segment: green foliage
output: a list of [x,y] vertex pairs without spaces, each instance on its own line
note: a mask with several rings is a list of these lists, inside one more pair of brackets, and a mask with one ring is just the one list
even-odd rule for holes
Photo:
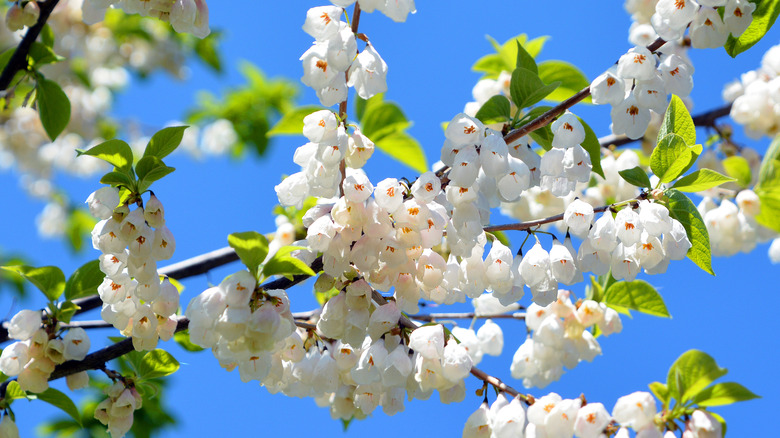
[[282,275],[290,279],[296,275],[307,275],[312,276],[316,274],[308,265],[301,260],[289,254],[298,249],[304,249],[304,247],[294,246],[284,246],[277,251],[265,264],[262,271],[263,277],[269,277],[275,275]]
[[651,183],[647,174],[641,167],[637,166],[630,169],[619,171],[620,176],[623,177],[624,180],[633,185],[642,188],[651,188]]
[[660,139],[657,145],[653,150],[650,160],[650,166],[653,173],[659,177],[661,183],[666,183],[671,182],[687,171],[694,163],[702,149],[701,145],[688,146],[682,136],[672,133]]
[[172,374],[178,370],[180,366],[177,360],[169,353],[161,349],[156,349],[146,353],[141,360],[138,369],[138,378],[142,380],[148,380],[163,377]]
[[735,179],[723,175],[715,171],[708,169],[700,169],[678,180],[672,187],[673,188],[683,192],[697,192],[716,187],[727,182],[735,181]]
[[[8,288],[19,297],[24,297],[26,292],[25,287],[26,282],[24,278],[11,271],[0,269],[0,291],[2,291],[6,288]],[[26,265],[27,261],[22,257],[14,255],[4,255],[0,252],[0,266],[13,266]]]
[[547,38],[546,36],[539,37],[529,41],[525,34],[521,34],[516,37],[511,38],[500,46],[492,37],[487,36],[496,53],[486,55],[476,61],[471,70],[484,72],[484,77],[495,78],[503,71],[511,72],[517,66],[518,54],[517,43],[521,44],[525,52],[535,59],[541,50]]
[[76,312],[82,308],[71,301],[67,300],[67,301],[60,302],[57,306],[55,314],[57,318],[57,320],[65,323],[69,323],[71,319]]
[[38,78],[36,85],[36,97],[40,120],[47,134],[52,141],[65,129],[70,119],[71,111],[71,107],[69,99],[60,86],[55,82],[41,77]]
[[203,123],[219,119],[225,119],[231,122],[240,140],[233,146],[232,155],[239,157],[248,150],[252,151],[259,157],[264,155],[268,147],[271,127],[274,120],[292,111],[294,100],[298,93],[297,85],[287,79],[268,79],[259,68],[245,61],[239,68],[246,79],[245,84],[221,93],[217,96],[206,92],[201,93],[197,107],[190,112],[186,120],[191,123]]
[[671,99],[658,134],[657,138],[659,142],[670,133],[674,133],[682,137],[686,144],[689,146],[696,144],[696,139],[695,126],[691,117],[687,109],[681,99],[675,95],[672,95]]
[[752,178],[752,174],[750,166],[746,159],[740,156],[731,156],[724,159],[722,163],[727,174],[736,180],[739,185],[744,188],[750,185]]
[[[549,60],[538,63],[538,72],[539,78],[545,83],[549,83],[560,82],[560,86],[556,90],[546,97],[547,101],[560,102],[566,100],[590,85],[590,81],[586,77],[577,67],[564,61],[554,60]],[[590,95],[583,102],[591,103]]]
[[751,24],[739,38],[729,35],[728,39],[725,45],[726,52],[732,57],[736,57],[739,54],[747,50],[761,40],[774,23],[780,13],[780,0],[751,0],[757,7],[753,14]]
[[33,42],[33,43],[28,54],[28,63],[33,69],[48,64],[56,63],[65,60],[65,58],[58,55],[53,51],[52,47],[46,44],[38,42]]
[[711,251],[708,231],[702,218],[696,206],[687,196],[675,189],[668,189],[664,193],[669,211],[671,216],[677,220],[684,226],[687,235],[692,245],[688,252],[687,257],[706,272],[715,275],[711,266]]
[[671,316],[668,311],[662,298],[653,286],[648,283],[641,280],[637,280],[629,282],[623,281],[611,284],[605,291],[602,301],[619,312],[626,314],[630,314],[629,309],[656,316],[670,318]]
[[131,169],[134,160],[132,150],[124,140],[114,139],[103,142],[86,150],[77,150],[78,154],[96,157],[107,162],[112,165],[118,170],[127,171]]
[[191,352],[199,352],[205,349],[191,342],[188,330],[182,330],[174,334],[174,341],[185,350]]
[[428,164],[422,147],[416,140],[404,131],[412,125],[398,105],[392,102],[384,101],[381,93],[367,100],[362,105],[361,116],[359,120],[361,127],[361,132],[374,142],[376,148],[384,152],[394,159],[422,173],[428,170]]
[[46,266],[37,268],[29,266],[23,265],[21,266],[4,266],[0,267],[6,271],[13,272],[21,276],[37,287],[50,301],[55,301],[63,293],[66,283],[64,274],[58,267],[52,266]]
[[[175,150],[181,143],[184,133],[188,126],[175,126],[171,127],[167,127],[155,133],[148,143],[144,151],[143,157],[153,156],[161,160]],[[143,178],[140,171],[138,172],[139,178]]]
[[780,232],[780,136],[777,136],[767,150],[760,167],[758,181],[753,191],[758,195],[761,203],[761,213],[755,218],[759,223],[764,226]]
[[255,278],[257,278],[259,265],[264,261],[268,253],[268,241],[266,237],[254,231],[234,233],[228,236],[228,243],[234,249],[244,265],[246,266]]
[[81,251],[84,247],[84,236],[89,234],[96,223],[95,218],[84,209],[80,208],[71,208],[68,214],[67,222],[65,230],[65,235],[70,245],[76,252]]
[[525,108],[533,106],[555,90],[560,84],[560,82],[554,82],[546,86],[536,73],[524,68],[518,67],[513,71],[510,84],[510,94],[513,102],[520,108]]
[[100,269],[100,264],[99,260],[93,260],[83,265],[74,272],[67,281],[64,292],[66,300],[71,300],[83,297],[94,295],[98,293],[97,288],[103,281],[105,275]]
[[193,44],[193,49],[195,53],[205,64],[209,66],[215,71],[221,73],[222,71],[222,62],[219,53],[218,48],[219,40],[223,37],[223,32],[214,30],[212,29],[211,33],[205,38],[192,38]]
[[538,67],[535,61],[533,56],[525,50],[519,40],[516,40],[516,48],[517,54],[516,59],[515,68],[522,68],[526,69],[530,71],[538,76],[539,72]]
[[486,124],[498,123],[508,121],[511,117],[511,104],[508,98],[502,95],[492,96],[487,102],[485,102],[475,115],[477,119]]
[[65,394],[53,388],[48,388],[47,390],[41,393],[37,394],[37,399],[50,404],[62,410],[72,418],[80,425],[82,424],[81,418],[78,409],[73,401]]
[[760,398],[759,396],[753,393],[742,385],[735,382],[724,382],[715,384],[702,390],[694,397],[693,401],[700,406],[718,406],[731,404],[737,402]]
[[16,380],[9,382],[6,388],[5,399],[8,400],[15,400],[24,398],[24,399],[28,398],[28,397],[25,391],[23,391]]

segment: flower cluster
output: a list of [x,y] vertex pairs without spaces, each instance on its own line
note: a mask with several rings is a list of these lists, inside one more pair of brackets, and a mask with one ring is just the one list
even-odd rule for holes
[[755,218],[761,212],[761,202],[758,196],[751,190],[741,190],[736,196],[733,203],[729,198],[721,200],[719,206],[711,197],[704,197],[698,206],[699,211],[703,218],[708,231],[713,255],[718,256],[731,256],[740,252],[749,252],[753,250],[757,243],[765,242],[775,237],[777,233],[759,224]]
[[40,8],[38,5],[37,1],[29,1],[22,5],[18,1],[13,3],[6,13],[6,24],[11,31],[18,31],[25,27],[31,27],[36,24],[40,15]]
[[526,325],[529,330],[533,330],[533,336],[526,339],[516,352],[511,365],[512,376],[517,379],[522,379],[525,387],[544,387],[562,376],[564,367],[572,369],[582,360],[590,362],[601,353],[601,348],[591,332],[586,329],[598,324],[601,334],[608,335],[622,331],[622,323],[616,311],[602,303],[588,300],[572,304],[568,291],[559,290],[557,300],[543,307],[533,302],[528,308],[526,314]]
[[777,91],[780,86],[780,44],[769,49],[764,55],[759,68],[742,74],[740,78],[724,86],[722,94],[725,101],[732,102],[730,116],[736,122],[743,125],[746,135],[752,138],[759,138],[763,136],[775,136],[778,132],[780,115],[774,110],[780,102]]
[[[685,30],[689,27],[689,33],[691,44],[694,48],[718,48],[724,46],[729,35],[738,38],[748,27],[752,20],[752,15],[757,5],[746,0],[672,0],[659,0],[655,6],[655,13],[651,16],[650,21],[656,33],[662,38],[668,41],[677,40],[683,37]],[[718,13],[717,7],[724,7],[722,16]]]
[[49,377],[57,365],[69,360],[82,360],[88,353],[90,346],[90,340],[83,328],[70,328],[63,338],[42,326],[41,311],[22,310],[13,317],[8,326],[9,337],[18,341],[4,348],[0,357],[0,369],[6,376],[17,376],[17,380],[22,390],[38,393],[42,392],[49,388],[48,381]]
[[[596,438],[604,436],[606,427],[614,422],[621,426],[615,437],[629,438],[628,428],[635,430],[638,436],[661,438],[662,433],[654,423],[657,410],[655,400],[651,394],[644,392],[636,392],[617,399],[611,415],[601,403],[584,403],[584,399],[564,399],[556,393],[551,393],[535,400],[526,408],[518,397],[508,401],[503,393],[498,395],[495,401],[489,406],[486,401],[469,417],[464,427],[463,437],[473,438],[490,436],[498,438],[521,437],[537,437],[544,436],[560,438],[570,438],[574,436],[581,438]],[[703,434],[717,428],[720,434],[720,425],[708,412],[696,411],[685,427],[691,437],[712,436],[721,436]]]
[[541,174],[540,187],[544,190],[549,190],[554,196],[563,197],[570,195],[575,189],[577,183],[587,183],[590,179],[592,166],[589,154],[580,144],[585,140],[586,133],[578,118],[573,113],[567,112],[556,120],[551,126],[553,134],[552,148],[543,155],[541,161]]
[[376,94],[387,90],[386,76],[387,66],[372,44],[368,43],[363,51],[357,56],[357,42],[354,33],[350,27],[339,19],[344,9],[336,6],[322,6],[309,9],[303,29],[316,40],[312,47],[303,54],[300,59],[303,63],[304,74],[302,82],[316,90],[321,103],[326,106],[331,106],[346,100],[348,87],[354,87],[360,97],[367,99]]
[[108,426],[108,431],[113,438],[120,438],[126,434],[132,426],[133,422],[133,414],[135,410],[141,409],[143,398],[138,392],[132,384],[128,385],[125,381],[118,380],[104,390],[108,398],[99,403],[95,409],[94,417],[104,425]]
[[157,268],[157,261],[170,259],[175,249],[175,241],[172,233],[165,224],[163,205],[152,192],[146,207],[140,206],[131,211],[127,204],[120,205],[119,191],[112,187],[104,187],[91,194],[87,200],[90,212],[99,220],[92,232],[92,243],[94,248],[102,252],[99,258],[101,271],[105,274],[104,282],[97,289],[103,304],[101,316],[105,321],[111,323],[125,336],[131,336],[135,350],[153,350],[160,339],[167,340],[173,336],[177,323],[175,315],[179,306],[179,294],[177,289],[166,277],[161,283]]
[[108,8],[117,7],[129,14],[136,14],[153,17],[170,23],[177,32],[184,33],[190,33],[199,38],[204,38],[210,34],[208,7],[205,0],[157,0],[153,1],[145,0],[83,0],[82,11],[84,22],[88,24],[92,24],[102,21]]

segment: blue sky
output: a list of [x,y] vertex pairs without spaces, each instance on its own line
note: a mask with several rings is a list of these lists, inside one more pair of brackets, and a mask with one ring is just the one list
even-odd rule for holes
[[[764,244],[750,254],[712,260],[717,277],[709,276],[687,260],[673,263],[667,275],[641,277],[659,288],[674,319],[666,320],[643,315],[623,319],[623,333],[600,340],[603,355],[570,371],[548,388],[524,391],[539,396],[555,391],[570,399],[581,394],[610,408],[619,396],[643,389],[654,380],[664,380],[673,359],[693,347],[709,353],[730,373],[723,379],[740,382],[764,398],[716,410],[728,421],[730,436],[757,436],[767,427],[762,419],[769,417],[780,402],[780,379],[775,375],[778,341],[773,337],[775,310],[780,303],[776,278],[780,270],[769,263]],[[424,146],[429,162],[437,161],[443,138],[440,123],[451,119],[471,97],[471,88],[480,76],[469,70],[474,61],[491,50],[486,33],[502,41],[520,33],[551,36],[539,59],[561,59],[577,65],[590,80],[614,63],[629,47],[627,36],[630,19],[619,2],[586,2],[568,0],[557,2],[466,2],[418,2],[419,12],[400,25],[377,13],[362,15],[360,25],[389,66],[389,90],[385,98],[398,102],[414,124],[410,131]],[[223,51],[226,74],[217,77],[195,62],[188,82],[178,82],[160,74],[132,85],[116,100],[115,116],[161,127],[169,120],[182,118],[200,89],[217,93],[243,81],[237,69],[241,59],[251,60],[270,76],[282,76],[298,80],[303,73],[298,58],[312,41],[301,29],[307,9],[325,2],[221,2],[209,1],[212,27],[224,30]],[[197,163],[180,154],[170,159],[177,172],[155,185],[155,192],[165,205],[167,221],[177,240],[176,262],[226,245],[226,234],[242,230],[273,231],[271,209],[276,202],[273,187],[281,176],[298,170],[291,157],[303,137],[276,138],[266,158],[238,162],[223,158]],[[236,374],[223,371],[210,353],[186,354],[171,342],[159,345],[172,351],[183,366],[173,377],[167,399],[181,426],[164,437],[245,434],[250,433],[342,436],[341,422],[331,421],[327,410],[315,406],[313,400],[298,400],[279,395],[272,396],[256,384],[242,384]],[[67,274],[98,254],[90,250],[74,258],[60,242],[38,239],[33,218],[43,206],[21,194],[14,175],[0,174],[0,189],[7,209],[0,219],[0,247],[25,253],[36,265],[58,264]],[[397,436],[401,430],[414,435],[459,436],[466,419],[482,400],[472,393],[481,386],[477,380],[467,380],[467,399],[458,405],[442,405],[435,394],[430,400],[407,403],[405,412],[389,418],[380,412],[349,427],[348,436]],[[720,95],[723,84],[758,66],[763,52],[779,40],[776,28],[757,46],[733,61],[723,50],[691,51],[695,68],[694,113],[723,105]],[[487,359],[479,366],[521,390],[521,384],[509,376],[511,357],[526,335],[522,322],[502,322],[506,343],[503,357]],[[196,294],[241,267],[237,263],[185,282],[182,306]],[[415,177],[413,172],[376,153],[367,171],[374,181],[391,176]],[[572,110],[587,121],[599,136],[609,134],[609,107],[577,106]],[[14,404],[23,436],[30,436],[42,417],[39,403],[24,404]],[[75,199],[84,199],[99,186],[97,180],[59,179]],[[290,291],[294,311],[310,310],[315,304],[308,285]],[[32,308],[42,304],[33,300],[12,306],[8,297],[0,297],[0,305],[12,315],[22,306]],[[301,104],[317,104],[313,91],[302,88]],[[762,152],[768,143],[766,139],[753,144]],[[114,333],[94,331],[93,339]],[[583,285],[572,288],[581,296]],[[97,312],[84,317],[98,319]]]

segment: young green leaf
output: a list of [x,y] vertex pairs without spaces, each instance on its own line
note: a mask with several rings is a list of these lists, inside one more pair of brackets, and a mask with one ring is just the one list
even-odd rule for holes
[[423,150],[421,146],[414,138],[403,132],[397,132],[383,137],[379,141],[375,141],[375,146],[380,150],[387,154],[391,157],[417,171],[422,173],[429,170],[426,158]]
[[69,99],[60,86],[55,82],[41,77],[37,80],[36,91],[39,114],[41,122],[47,134],[52,141],[66,128],[70,119],[71,111],[71,105]]
[[708,387],[698,393],[693,400],[696,405],[708,407],[726,405],[758,398],[761,398],[740,384],[735,382],[726,382],[724,383],[718,383]]
[[76,312],[82,308],[71,301],[64,301],[59,303],[57,313],[57,319],[64,323],[69,323],[71,319]]
[[98,293],[97,288],[103,281],[105,275],[100,269],[100,264],[99,260],[93,260],[83,265],[74,272],[66,282],[64,294],[66,300],[72,300],[78,298],[94,295]]
[[757,6],[755,11],[753,12],[751,24],[738,39],[730,34],[724,48],[731,57],[735,57],[739,54],[747,50],[761,40],[774,23],[780,13],[780,0],[762,0],[760,1],[753,1]]
[[713,170],[704,168],[696,171],[680,179],[671,187],[683,192],[697,192],[716,187],[727,182],[735,181],[735,179],[721,174]]
[[653,394],[666,405],[668,405],[670,401],[670,393],[668,388],[666,384],[656,381],[648,385]]
[[412,124],[407,119],[400,107],[394,103],[390,102],[379,102],[371,101],[366,107],[361,123],[361,132],[376,143],[380,141],[385,137],[397,133],[402,132]]
[[78,155],[83,155],[92,156],[103,160],[121,170],[126,170],[131,169],[133,161],[133,157],[132,150],[126,142],[118,139],[113,139],[99,144],[86,150],[77,150]]
[[305,262],[289,254],[293,251],[304,247],[296,246],[286,246],[279,249],[270,260],[266,262],[263,268],[262,273],[264,277],[269,277],[275,275],[282,275],[290,279],[296,275],[307,275],[312,276],[316,274]]
[[509,120],[511,117],[511,104],[508,98],[502,95],[497,95],[491,97],[478,111],[475,116],[477,119],[486,124],[502,122]]
[[[538,68],[539,78],[545,83],[561,82],[561,85],[553,92],[547,96],[547,100],[558,102],[564,101],[579,92],[583,89],[589,87],[590,83],[583,73],[575,66],[567,62],[556,60],[550,60],[539,63]],[[590,102],[590,95],[583,102]]]
[[264,261],[268,253],[268,241],[266,237],[259,233],[252,231],[247,232],[233,233],[228,236],[228,243],[234,249],[244,265],[246,266],[255,278],[257,278],[258,268],[260,264]]
[[51,27],[47,24],[42,28],[40,36],[42,43],[50,48],[54,46],[55,39],[55,35]]
[[1,266],[2,269],[19,274],[38,288],[50,301],[54,301],[61,296],[65,288],[66,283],[64,274],[58,267],[52,266],[46,266],[37,268],[28,266]]
[[658,293],[653,286],[641,280],[636,280],[631,282],[618,282],[613,284],[605,291],[604,295],[603,302],[617,310],[618,308],[634,310],[651,315],[662,317],[671,317],[666,307],[662,297]]
[[65,394],[51,387],[43,392],[37,394],[37,398],[42,401],[46,402],[62,410],[70,416],[80,425],[82,424],[81,416],[77,407],[73,401]]
[[690,168],[696,160],[702,149],[702,145],[687,146],[683,137],[673,133],[667,135],[661,139],[653,150],[650,160],[650,166],[653,173],[658,176],[662,183],[670,182],[677,178]]
[[526,108],[541,100],[545,96],[541,96],[536,102],[531,103],[531,97],[539,90],[543,89],[545,86],[536,73],[524,68],[516,68],[512,73],[510,85],[510,93],[512,100],[518,108]]
[[749,164],[746,159],[740,156],[731,156],[723,160],[724,169],[728,175],[736,179],[737,183],[742,187],[747,187],[750,185],[752,178],[752,172]]
[[166,376],[176,372],[180,366],[177,360],[169,353],[161,349],[155,349],[145,354],[140,362],[138,369],[140,379],[148,380]]
[[715,275],[711,266],[711,251],[708,231],[702,218],[696,206],[687,196],[675,189],[669,189],[665,191],[665,195],[668,199],[667,206],[672,217],[678,220],[684,227],[692,246],[689,250],[687,256],[690,259],[698,266],[706,272]]
[[[173,127],[167,127],[155,133],[148,143],[144,151],[143,157],[152,156],[161,159],[173,152],[180,144],[182,140],[184,132],[189,126],[175,126]],[[139,171],[139,178],[143,178],[142,177]]]
[[672,96],[656,140],[659,142],[671,132],[680,136],[688,146],[692,146],[696,144],[696,139],[695,126],[689,112],[682,101],[677,95]]
[[538,68],[533,56],[528,53],[522,45],[520,41],[516,39],[516,47],[517,53],[515,67],[527,69],[537,75],[539,74]]
[[35,41],[31,46],[28,57],[34,67],[39,67],[43,65],[59,62],[67,59],[56,54],[51,46]]
[[760,168],[758,181],[754,189],[755,192],[759,197],[761,204],[761,213],[755,218],[760,224],[780,232],[780,135],[770,145],[765,155]]
[[191,352],[199,352],[205,349],[191,342],[188,330],[184,330],[178,332],[174,334],[174,341],[180,345],[184,350]]
[[303,122],[304,117],[323,108],[316,106],[302,106],[294,109],[283,114],[282,118],[267,133],[268,136],[287,135],[302,135],[304,123]]
[[647,173],[638,166],[633,168],[620,171],[618,172],[624,180],[633,185],[642,188],[651,188],[651,183]]
[[152,183],[162,178],[175,171],[175,168],[164,165],[155,167],[150,170],[140,181],[138,185],[138,193],[143,193],[148,190]]
[[117,187],[122,186],[131,190],[135,187],[135,180],[127,172],[119,171],[113,171],[109,172],[101,177],[100,182],[102,184],[111,185]]
[[583,119],[578,117],[585,131],[586,135],[585,139],[581,145],[588,153],[590,158],[593,172],[599,175],[603,178],[605,177],[601,164],[601,146],[598,138],[595,133]]
[[6,389],[5,398],[8,400],[13,400],[25,398],[28,398],[26,392],[22,390],[19,384],[15,379],[7,385]]
[[726,374],[727,370],[718,366],[715,360],[707,354],[698,350],[689,350],[680,356],[673,364],[668,372],[667,383],[671,396],[683,403],[693,399],[704,389],[708,386],[715,380]]

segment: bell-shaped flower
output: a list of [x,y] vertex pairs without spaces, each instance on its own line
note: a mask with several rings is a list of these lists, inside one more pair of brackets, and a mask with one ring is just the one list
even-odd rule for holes
[[603,104],[618,105],[626,98],[625,80],[617,74],[617,66],[613,66],[608,70],[600,75],[591,83],[590,88],[593,103],[599,105]]
[[557,148],[569,148],[582,143],[585,139],[585,131],[579,119],[572,113],[567,111],[567,112],[554,121],[551,126],[554,137],[553,138],[552,147]]
[[618,62],[617,75],[624,79],[650,80],[655,75],[656,67],[656,60],[654,55],[647,49],[643,47],[634,47],[625,54],[621,56]]
[[617,135],[624,134],[632,139],[638,139],[642,137],[647,129],[650,121],[650,113],[649,108],[643,106],[638,103],[634,94],[630,94],[625,100],[619,104],[614,106],[611,111],[612,127],[613,133]]
[[589,204],[579,199],[576,199],[568,205],[564,214],[564,222],[569,228],[572,234],[581,237],[587,235],[594,217],[594,208]]
[[359,54],[350,67],[348,73],[349,78],[347,82],[348,86],[353,87],[361,98],[367,99],[379,93],[385,92],[387,88],[386,76],[388,71],[387,65],[375,49],[373,45],[368,44],[364,50]]
[[444,348],[444,331],[440,324],[435,325],[425,326],[419,327],[412,332],[409,339],[409,347],[423,357],[430,359],[441,359]]
[[65,360],[83,360],[89,351],[91,343],[86,331],[82,328],[76,327],[68,330],[65,336],[63,337],[64,347],[63,355]]
[[639,430],[652,423],[657,410],[655,400],[650,393],[639,391],[619,398],[616,403],[612,413],[613,418],[621,425],[631,427],[635,430]]
[[753,13],[757,7],[756,4],[746,0],[728,0],[725,6],[723,18],[727,29],[735,38],[740,37],[749,26],[752,21]]
[[339,30],[340,19],[343,9],[336,6],[321,6],[311,8],[307,11],[306,20],[303,26],[303,30],[318,41],[326,41],[335,35]]
[[89,195],[86,201],[88,205],[91,214],[95,217],[102,220],[109,219],[112,215],[114,209],[118,206],[120,201],[118,189],[114,187],[103,187]]
[[695,48],[717,48],[725,45],[729,32],[717,11],[717,10],[707,7],[703,7],[698,9],[690,26],[689,34],[691,41],[691,45]]
[[641,236],[643,229],[642,223],[639,215],[630,207],[626,207],[618,212],[615,218],[615,224],[617,231],[617,236],[623,245],[627,246],[631,246],[638,242]]

